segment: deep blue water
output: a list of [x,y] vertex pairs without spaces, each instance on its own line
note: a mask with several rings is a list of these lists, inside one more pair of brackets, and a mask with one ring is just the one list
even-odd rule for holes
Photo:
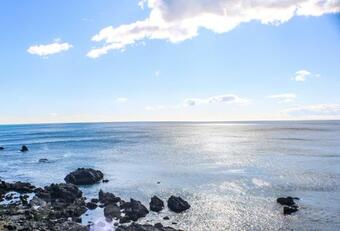
[[[0,178],[10,181],[28,181],[38,186],[42,186],[55,182],[62,182],[67,173],[79,167],[90,167],[102,170],[110,183],[81,188],[87,198],[95,197],[100,189],[112,192],[126,199],[132,197],[148,204],[150,197],[155,194],[165,199],[172,194],[180,195],[191,203],[192,207],[188,212],[176,215],[166,210],[159,215],[151,213],[140,222],[160,222],[170,225],[174,221],[178,223],[177,227],[187,230],[306,230],[340,230],[340,121],[306,121],[304,122],[255,122],[201,123],[101,123],[75,124],[23,125],[8,125],[0,126],[0,145],[6,148],[0,152]],[[300,197],[300,211],[291,216],[283,216],[281,207],[276,204],[276,197],[289,195]],[[103,215],[99,208],[83,218],[85,223],[89,220],[95,221]],[[22,154],[18,150],[22,144],[28,145],[30,151]],[[40,158],[47,158],[49,163],[38,163]],[[168,222],[161,219],[167,214],[172,219]]]

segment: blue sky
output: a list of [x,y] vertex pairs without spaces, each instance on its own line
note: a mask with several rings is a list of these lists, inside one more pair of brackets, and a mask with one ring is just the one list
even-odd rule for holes
[[1,1],[0,6],[1,51],[0,56],[0,123],[80,122],[87,121],[206,120],[330,119],[340,119],[340,12],[340,1],[288,1],[272,1],[270,6],[257,1],[250,6],[242,1],[236,6],[226,0],[205,1],[164,0],[88,1],[39,1]]

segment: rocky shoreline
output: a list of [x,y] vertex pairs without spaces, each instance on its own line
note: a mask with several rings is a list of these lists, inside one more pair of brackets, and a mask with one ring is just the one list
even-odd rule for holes
[[[87,199],[77,185],[89,185],[103,181],[104,174],[97,170],[91,169],[79,168],[65,177],[65,183],[53,184],[40,188],[25,182],[21,182],[9,183],[4,181],[0,181],[0,230],[7,231],[13,230],[28,231],[33,230],[72,231],[80,231],[91,230],[92,224],[85,226],[81,224],[81,217],[86,211],[96,209],[98,206],[104,208],[104,213],[105,219],[109,222],[114,222],[115,230],[122,231],[176,231],[176,229],[169,227],[164,227],[161,223],[153,224],[140,224],[136,223],[139,219],[144,217],[149,213],[149,209],[139,201],[131,198],[130,201],[125,201],[111,193],[100,190],[98,193],[98,198]],[[179,213],[189,209],[190,207],[189,203],[180,197],[172,196],[167,200],[167,205],[172,212]],[[164,208],[164,202],[156,196],[152,196],[149,206],[151,211],[158,212]]]

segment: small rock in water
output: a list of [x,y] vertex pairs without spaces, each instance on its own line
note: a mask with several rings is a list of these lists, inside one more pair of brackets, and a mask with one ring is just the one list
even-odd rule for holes
[[92,198],[91,201],[91,202],[96,203],[100,202],[98,201],[100,200],[96,198]]
[[29,151],[28,147],[26,145],[22,145],[21,150],[19,151],[24,152],[25,152]]
[[164,220],[169,220],[171,219],[167,216],[163,217]]
[[184,200],[180,197],[171,196],[168,200],[167,204],[168,204],[169,209],[174,212],[179,213],[184,211],[190,208],[190,206],[188,202]]
[[0,146],[0,150],[4,150],[4,147]]
[[78,168],[78,169],[68,174],[64,179],[66,183],[71,183],[77,185],[89,185],[94,184],[98,182],[103,179],[103,174],[101,171],[92,169],[93,168]]
[[295,201],[293,200],[296,198],[290,197],[279,197],[281,198],[277,198],[277,203],[281,204],[282,205],[292,206],[295,205]]
[[92,202],[87,202],[86,205],[87,208],[91,210],[93,210],[97,208],[97,204]]
[[48,161],[48,159],[44,158],[40,159],[39,158],[39,163],[47,163]]
[[283,197],[277,198],[277,203],[284,205],[283,210],[283,214],[285,215],[289,215],[298,211],[298,206],[295,202],[294,200],[298,200],[300,199],[296,197],[292,197],[288,196],[290,197]]
[[151,199],[151,201],[149,205],[150,205],[150,210],[153,211],[157,212],[161,211],[164,207],[164,202],[159,198],[157,196],[153,196]]
[[102,182],[104,183],[108,183],[110,181],[107,179],[103,179]]
[[298,211],[298,208],[295,206],[289,207],[291,206],[284,206],[283,209],[283,214],[285,215],[289,215]]

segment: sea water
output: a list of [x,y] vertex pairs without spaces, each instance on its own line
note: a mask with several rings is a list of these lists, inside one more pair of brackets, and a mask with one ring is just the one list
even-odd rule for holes
[[[159,214],[150,212],[147,217],[140,220],[141,223],[160,223],[185,230],[203,231],[224,230],[340,230],[340,121],[310,121],[286,122],[204,122],[96,123],[70,124],[17,125],[0,125],[0,145],[6,148],[0,152],[0,178],[7,181],[27,181],[39,186],[62,182],[68,173],[80,167],[91,167],[102,171],[110,183],[101,183],[81,188],[87,198],[98,197],[99,189],[110,192],[126,200],[133,198],[142,201],[147,207],[151,196],[156,195],[165,200],[171,195],[181,196],[191,204],[191,209],[181,214],[175,214],[166,209]],[[282,207],[276,203],[276,197],[289,196],[299,197],[300,211],[287,217],[282,214]],[[99,208],[88,212],[83,217],[84,224],[90,221],[95,223],[103,219],[103,211]],[[22,153],[18,150],[24,144],[28,146],[30,152]],[[45,158],[49,161],[40,164],[39,159]],[[170,221],[163,220],[163,216],[170,216]]]

